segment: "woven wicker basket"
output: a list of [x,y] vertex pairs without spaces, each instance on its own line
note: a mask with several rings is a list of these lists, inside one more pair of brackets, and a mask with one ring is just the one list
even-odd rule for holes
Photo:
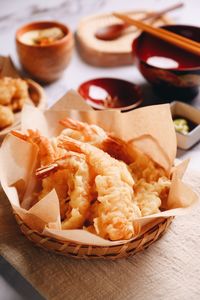
[[149,229],[136,239],[130,242],[121,245],[107,246],[96,246],[84,244],[80,244],[72,242],[58,240],[54,238],[45,236],[27,226],[15,212],[14,214],[17,222],[23,234],[36,245],[46,250],[55,252],[59,254],[74,258],[97,259],[101,258],[108,259],[116,259],[130,256],[135,254],[138,252],[143,250],[162,236],[172,222],[173,217],[165,218],[161,218],[158,223]]

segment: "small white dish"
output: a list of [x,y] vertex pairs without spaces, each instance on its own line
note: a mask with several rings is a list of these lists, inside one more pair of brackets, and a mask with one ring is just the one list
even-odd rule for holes
[[185,134],[176,131],[177,141],[177,143],[178,147],[185,150],[190,148],[199,141],[200,141],[200,110],[190,105],[177,101],[175,101],[171,103],[171,109],[172,117],[175,116],[179,116],[187,119],[191,121],[196,124],[197,124],[189,133]]

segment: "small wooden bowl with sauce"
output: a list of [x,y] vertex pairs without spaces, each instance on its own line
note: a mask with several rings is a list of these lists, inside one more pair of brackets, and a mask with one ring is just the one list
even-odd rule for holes
[[71,56],[74,43],[73,36],[71,32],[68,27],[63,24],[57,22],[51,21],[42,21],[40,22],[34,22],[26,25],[20,28],[16,33],[16,46],[20,61],[23,67],[31,76],[39,81],[44,82],[51,82],[59,78],[62,74],[65,69],[68,65],[70,61]]

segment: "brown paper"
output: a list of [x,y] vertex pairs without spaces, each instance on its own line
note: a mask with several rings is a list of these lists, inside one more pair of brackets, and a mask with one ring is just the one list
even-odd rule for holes
[[[71,90],[66,94],[57,102],[52,106],[51,105],[50,110],[61,111],[63,111],[68,110],[73,108],[75,110],[93,110],[84,100],[82,97],[73,90]],[[66,100],[67,98],[67,102]]]
[[8,76],[6,77],[18,78],[20,77],[18,72],[15,67],[10,57],[11,56],[0,56],[0,77],[4,77]]
[[[49,137],[59,134],[63,127],[57,122],[61,119],[67,116],[92,124],[96,124],[119,137],[138,147],[155,161],[162,166],[168,171],[173,170],[172,181],[172,185],[168,199],[168,210],[154,215],[144,217],[136,220],[136,223],[141,230],[134,239],[153,223],[158,222],[160,218],[179,215],[187,213],[197,201],[197,196],[192,190],[181,181],[187,163],[185,162],[172,169],[176,153],[176,140],[174,128],[171,118],[169,105],[166,104],[142,108],[126,113],[122,113],[118,111],[92,111],[83,101],[80,96],[76,96],[74,92],[70,91],[55,105],[49,110],[43,112],[34,107],[29,106],[25,106],[22,112],[22,122],[21,126],[23,131],[27,129],[36,129],[40,130],[42,134]],[[58,198],[54,190],[31,208],[29,209],[31,198],[36,188],[36,183],[33,176],[37,165],[37,148],[11,135],[8,135],[2,145],[0,152],[0,177],[3,188],[13,208],[30,227],[38,230],[46,235],[52,236],[58,239],[67,240],[85,244],[106,246],[126,243],[128,241],[109,241],[83,230],[61,230]],[[73,102],[77,108],[80,105],[84,110],[81,111],[73,109]],[[23,195],[24,197],[20,207],[20,201]],[[58,107],[61,111],[56,111]]]

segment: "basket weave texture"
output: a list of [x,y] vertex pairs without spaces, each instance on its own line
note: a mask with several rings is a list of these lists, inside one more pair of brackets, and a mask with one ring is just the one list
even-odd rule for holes
[[143,250],[160,238],[165,232],[167,230],[173,219],[173,217],[164,218],[158,223],[143,234],[134,240],[121,245],[107,246],[97,246],[77,243],[69,241],[64,241],[58,240],[54,238],[45,236],[35,230],[33,230],[23,222],[21,218],[15,212],[14,214],[17,222],[23,234],[31,241],[37,246],[46,250],[70,257],[76,258],[95,259],[103,258],[106,259],[116,259],[131,256],[138,252]]

